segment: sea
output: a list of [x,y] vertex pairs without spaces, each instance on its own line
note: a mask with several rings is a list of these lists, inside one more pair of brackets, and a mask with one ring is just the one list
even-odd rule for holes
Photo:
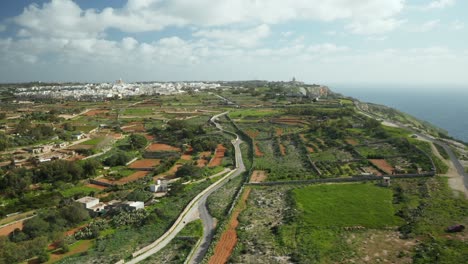
[[429,122],[434,125],[447,131],[449,135],[465,142],[468,142],[468,86],[450,86],[446,85],[430,86],[392,85],[368,85],[370,84],[356,85],[337,84],[329,86],[332,91],[340,93],[346,96],[350,96],[361,101],[385,105],[396,109],[411,115],[415,117]]

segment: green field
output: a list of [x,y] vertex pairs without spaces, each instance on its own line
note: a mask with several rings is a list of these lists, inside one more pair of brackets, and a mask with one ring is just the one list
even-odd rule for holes
[[243,110],[237,110],[229,112],[229,116],[232,118],[242,118],[255,117],[259,118],[263,117],[276,115],[280,113],[278,110],[274,110],[270,109],[269,110],[261,109],[247,109]]
[[72,197],[78,194],[81,196],[86,196],[90,194],[99,191],[94,188],[89,187],[85,186],[75,186],[77,187],[73,187],[59,192],[66,198],[71,197]]
[[338,185],[327,185],[311,186],[299,189],[293,190],[293,197],[299,212],[299,221],[306,225],[318,227],[333,227],[360,226],[371,228],[381,228],[391,226],[396,226],[402,222],[394,215],[395,211],[392,204],[392,190],[386,188],[374,186],[370,184],[342,184]]
[[152,109],[144,108],[131,108],[129,109],[125,109],[123,113],[123,115],[150,115],[154,112],[153,111]]
[[85,145],[90,145],[95,146],[102,142],[105,139],[100,137],[98,138],[96,138],[90,139],[80,144]]

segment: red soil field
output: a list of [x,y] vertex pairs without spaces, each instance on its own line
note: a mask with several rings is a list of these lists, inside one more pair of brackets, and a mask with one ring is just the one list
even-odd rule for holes
[[0,229],[0,236],[7,236],[17,228],[21,229],[22,231],[23,225],[23,221],[21,221],[4,227]]
[[267,173],[266,171],[258,170],[254,170],[252,173],[250,180],[250,182],[263,182],[267,177]]
[[121,128],[122,130],[123,131],[128,133],[129,132],[138,132],[142,133],[146,132],[146,130],[143,124],[139,123],[135,123],[137,124],[130,124]]
[[255,142],[254,145],[255,155],[258,157],[262,157],[264,155],[260,150],[257,144]]
[[370,162],[377,167],[383,171],[388,174],[392,174],[393,169],[394,169],[386,160],[382,159],[369,159]]
[[160,143],[153,143],[145,150],[154,152],[159,151],[182,151],[179,148],[171,146],[166,144]]
[[210,162],[208,166],[211,167],[213,167],[221,165],[223,157],[224,157],[226,150],[226,149],[222,144],[218,144],[216,149],[215,152],[214,157]]
[[182,160],[186,160],[188,161],[192,160],[192,158],[193,148],[191,147],[189,147],[186,151],[181,157]]
[[200,157],[197,161],[197,166],[201,168],[206,166],[208,164],[208,160],[205,158],[209,158],[211,156],[211,152],[210,151],[200,152]]
[[152,135],[146,134],[144,134],[145,138],[149,141],[150,141],[150,142],[154,140],[156,138]]
[[208,263],[211,264],[222,264],[227,262],[234,249],[237,242],[237,236],[236,229],[239,223],[238,218],[239,214],[245,209],[246,205],[246,201],[250,193],[250,188],[246,188],[245,192],[242,194],[239,205],[234,211],[232,215],[227,229],[221,236],[214,250],[214,254],[210,259]]
[[151,168],[159,165],[161,161],[160,159],[142,159],[134,162],[129,165],[128,168],[134,169],[143,168]]
[[246,129],[246,134],[253,139],[254,139],[259,135],[259,131],[247,130]]

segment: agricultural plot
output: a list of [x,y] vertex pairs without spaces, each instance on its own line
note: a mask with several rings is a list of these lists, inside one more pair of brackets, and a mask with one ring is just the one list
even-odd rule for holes
[[311,154],[310,155],[312,160],[315,161],[323,161],[332,162],[349,161],[355,159],[357,159],[356,155],[345,150],[337,148],[329,148],[329,149],[319,152],[315,152]]
[[264,170],[268,172],[268,181],[301,179],[314,178],[315,176],[312,170],[306,167],[307,162],[296,146],[291,141],[287,140],[283,141],[282,143],[285,148],[285,156],[279,150],[275,150],[273,140],[262,140],[260,141],[256,141],[260,150],[264,155],[260,157],[257,156],[254,161],[254,168],[257,170]]
[[369,184],[345,184],[327,185],[310,186],[305,188],[297,189],[292,192],[296,205],[301,210],[299,221],[307,225],[318,227],[341,227],[362,226],[370,228],[379,228],[395,226],[401,223],[395,216],[395,211],[392,204],[392,191],[386,188],[374,186]]
[[157,166],[161,163],[161,160],[159,159],[141,159],[143,160],[138,160],[132,163],[127,167],[131,169],[141,170],[145,170],[152,169]]
[[146,150],[151,152],[168,151],[174,151],[179,152],[181,151],[180,148],[175,147],[167,144],[159,143],[153,143],[147,147]]
[[354,148],[363,156],[369,158],[382,157],[382,158],[386,157],[390,157],[401,156],[402,154],[398,149],[398,148],[388,143],[383,142],[385,143],[380,143],[372,144],[365,146],[358,146]]

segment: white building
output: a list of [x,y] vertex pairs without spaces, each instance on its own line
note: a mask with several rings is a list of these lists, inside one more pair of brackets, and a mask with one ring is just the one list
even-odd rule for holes
[[92,197],[88,196],[85,196],[75,201],[81,204],[83,204],[86,209],[90,209],[95,206],[99,204],[99,199],[97,198]]
[[140,201],[127,201],[122,203],[124,206],[131,210],[135,210],[144,209],[144,202]]
[[167,190],[167,182],[165,181],[157,180],[157,184],[154,184],[150,185],[150,191],[155,193],[158,192],[166,192]]

